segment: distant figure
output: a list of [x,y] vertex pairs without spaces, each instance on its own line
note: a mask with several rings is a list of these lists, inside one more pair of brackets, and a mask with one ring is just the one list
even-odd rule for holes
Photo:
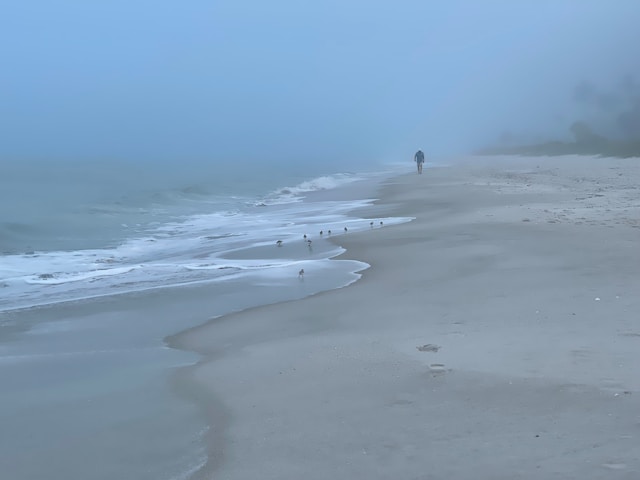
[[278,240],[276,243],[278,247],[281,247],[283,242],[281,241],[283,240]]
[[303,278],[304,276],[304,269],[301,269],[299,272],[299,278]]
[[422,172],[423,163],[424,163],[425,159],[424,152],[423,154],[422,150],[419,150],[415,153],[414,157],[414,161],[416,161],[417,165],[417,170],[420,175]]

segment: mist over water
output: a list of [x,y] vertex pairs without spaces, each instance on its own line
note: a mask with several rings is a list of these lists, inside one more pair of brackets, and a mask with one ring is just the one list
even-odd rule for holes
[[[0,396],[0,421],[13,442],[0,449],[0,465],[9,465],[8,478],[184,478],[202,462],[204,422],[192,404],[170,392],[167,371],[195,360],[187,354],[166,348],[163,338],[217,315],[342,287],[356,280],[364,263],[330,259],[342,251],[326,240],[327,227],[337,232],[386,228],[409,218],[384,218],[384,226],[353,215],[352,208],[370,204],[377,176],[369,174],[395,162],[404,166],[393,171],[413,171],[412,154],[420,147],[430,163],[493,143],[517,144],[598,135],[624,140],[640,138],[640,63],[638,59],[640,2],[633,0],[484,1],[362,0],[313,2],[246,0],[60,1],[5,2],[0,17],[0,380],[7,394]],[[299,269],[322,274],[298,278]],[[304,241],[302,234],[313,236],[313,245]]]
[[607,92],[622,78],[640,78],[636,47],[639,43],[640,4],[634,0],[521,2],[456,0],[450,2],[335,0],[315,3],[199,0],[179,5],[165,0],[134,3],[116,0],[104,3],[72,1],[54,5],[49,2],[14,2],[3,10],[0,33],[3,68],[0,87],[5,94],[0,105],[0,162],[14,163],[25,159],[144,162],[180,164],[193,161],[279,165],[323,163],[330,169],[345,162],[407,158],[419,147],[430,155],[468,151],[505,134],[528,141],[567,135],[570,124],[593,117],[586,105],[572,98],[577,85]]

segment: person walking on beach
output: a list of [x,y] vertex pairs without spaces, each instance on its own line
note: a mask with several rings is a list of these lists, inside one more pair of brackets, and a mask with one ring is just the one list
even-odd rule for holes
[[415,153],[414,157],[414,161],[416,161],[417,165],[417,170],[420,175],[422,172],[423,163],[424,163],[425,159],[424,152],[423,154],[422,150],[419,150]]

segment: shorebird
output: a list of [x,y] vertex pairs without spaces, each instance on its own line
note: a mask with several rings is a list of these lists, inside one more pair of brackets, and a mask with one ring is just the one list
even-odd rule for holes
[[381,220],[380,223],[381,227],[383,224],[383,223]]
[[305,235],[304,233],[303,238],[306,239],[307,237],[306,233]]
[[323,231],[322,230],[318,233],[321,235],[323,235]]
[[304,276],[304,269],[301,269],[299,272],[299,278],[303,278]]
[[283,240],[278,240],[276,243],[278,247],[281,247],[283,242],[281,241]]
[[370,223],[371,228],[372,226],[373,228],[374,223],[372,220]]
[[347,232],[348,231],[347,227],[344,227],[344,231]]
[[331,235],[331,230],[328,230],[328,234]]

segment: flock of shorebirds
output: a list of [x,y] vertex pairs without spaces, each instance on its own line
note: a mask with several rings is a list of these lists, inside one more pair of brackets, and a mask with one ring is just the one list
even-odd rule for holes
[[[312,240],[308,238],[307,234],[303,234],[303,238],[307,243],[311,250]],[[299,279],[304,277],[304,269],[301,269],[298,274]],[[280,247],[284,244],[282,240],[277,240],[276,243],[277,246]],[[324,235],[324,231],[320,229],[319,234],[321,237]],[[330,235],[332,234],[332,230],[327,230],[327,234]],[[370,223],[370,227],[374,227],[374,223],[372,220]],[[348,233],[348,229],[345,225],[344,230],[345,233]],[[379,223],[380,227],[384,225],[383,221],[380,221]]]

